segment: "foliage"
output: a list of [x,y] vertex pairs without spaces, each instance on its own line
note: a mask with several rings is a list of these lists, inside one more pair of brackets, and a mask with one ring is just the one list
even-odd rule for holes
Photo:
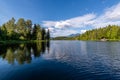
[[114,25],[109,25],[103,28],[100,28],[87,31],[84,33],[76,37],[75,38],[79,40],[99,40],[103,38],[105,38],[109,40],[119,40],[120,38],[120,26]]
[[101,28],[89,30],[84,33],[77,36],[71,37],[67,37],[61,36],[53,38],[51,39],[56,40],[100,40],[104,39],[109,40],[120,40],[120,26],[114,25],[108,25],[108,26]]
[[1,27],[0,25],[0,38],[1,42],[3,40],[50,40],[47,38],[50,38],[50,34],[48,29],[48,32],[45,32],[47,31],[38,24],[34,24],[33,28],[32,25],[32,21],[30,20],[24,20],[24,18],[17,19],[19,20],[17,21],[16,23],[14,18],[13,18],[11,19],[7,22],[2,25]]

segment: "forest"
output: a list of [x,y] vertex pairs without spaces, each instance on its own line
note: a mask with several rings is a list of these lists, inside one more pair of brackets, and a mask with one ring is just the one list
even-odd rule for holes
[[26,20],[23,18],[19,18],[17,22],[14,18],[11,18],[11,19],[2,25],[0,27],[0,41],[14,40],[18,41],[22,41],[25,40],[23,41],[34,40],[49,40],[50,38],[50,34],[49,29],[45,30],[47,29],[41,27],[40,24],[33,24],[31,20]]
[[89,30],[82,34],[76,37],[73,37],[73,39],[82,40],[99,40],[103,38],[110,40],[120,40],[120,26],[116,25],[108,25],[108,26],[101,28],[90,30]]

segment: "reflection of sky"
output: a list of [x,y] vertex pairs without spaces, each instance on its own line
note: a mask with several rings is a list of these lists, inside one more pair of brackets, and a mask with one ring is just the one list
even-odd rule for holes
[[82,53],[80,54],[87,55],[87,49],[86,42],[81,42],[81,51]]
[[[15,58],[15,64],[9,64],[7,60],[8,59],[2,59],[2,57],[1,55],[0,62],[0,74],[5,74],[0,76],[0,80],[3,78],[1,77],[8,78],[4,76],[9,76],[7,75],[12,74],[13,77],[17,72],[17,74],[20,78],[22,74],[29,76],[29,74],[34,73],[32,72],[33,70],[36,74],[33,75],[39,74],[40,71],[42,75],[44,73],[51,74],[51,71],[54,75],[57,71],[59,74],[60,70],[62,75],[64,71],[65,72],[70,71],[70,77],[72,74],[72,78],[74,76],[76,80],[80,80],[82,79],[77,79],[76,76],[80,77],[78,76],[84,75],[81,77],[90,77],[97,76],[96,79],[98,78],[101,80],[109,80],[107,79],[111,78],[111,80],[119,79],[120,77],[120,51],[119,46],[120,46],[119,42],[103,42],[85,41],[51,41],[50,44],[50,48],[48,52],[48,49],[47,49],[44,54],[36,55],[34,50],[32,48],[30,52],[31,52],[29,56],[27,57],[28,53],[27,47],[23,52],[19,53],[27,56],[26,57],[24,56],[21,57],[25,57],[25,60],[31,57],[32,57],[31,62],[32,63],[26,64],[27,63],[20,65],[19,64]],[[7,53],[9,54],[11,49],[8,49]],[[9,56],[9,57],[11,61],[11,56]],[[38,46],[38,52],[39,50],[40,46],[39,48]],[[30,73],[28,72],[26,71],[30,71]],[[19,50],[22,51],[22,50],[23,49]],[[21,74],[20,76],[19,73]],[[40,50],[42,50],[41,48]],[[20,56],[19,54],[18,56]],[[30,77],[32,77],[31,75]],[[5,80],[7,80],[6,78]],[[16,53],[16,50],[15,51]],[[11,73],[12,72],[14,73]],[[27,73],[24,73],[25,72]],[[39,73],[36,73],[37,72]]]
[[63,62],[64,63],[69,64],[79,69],[84,68],[92,73],[104,74],[108,74],[110,75],[114,74],[118,74],[120,70],[120,49],[118,49],[120,45],[120,43],[119,45],[117,41],[116,43],[114,42],[94,42],[78,41],[64,41],[58,42],[60,41],[55,41],[51,43],[50,52],[51,53],[43,55],[43,58],[50,60],[55,60],[59,62]]
[[6,61],[1,58],[0,59],[0,66],[7,64],[7,61]]
[[71,58],[75,59],[73,58],[78,57],[85,56],[83,57],[87,56],[87,43],[83,41],[79,42],[81,41],[60,41],[62,42],[58,41],[55,41],[51,43],[50,52],[49,54],[45,54],[42,56],[46,59],[51,59],[49,58],[54,59],[52,58],[57,59],[66,59],[64,58],[68,59],[66,58]]

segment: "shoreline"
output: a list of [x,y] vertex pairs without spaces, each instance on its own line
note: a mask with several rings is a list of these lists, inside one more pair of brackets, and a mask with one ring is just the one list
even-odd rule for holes
[[25,43],[38,42],[46,42],[51,40],[23,40],[25,41],[17,40],[6,40],[4,41],[0,41],[0,44],[11,44],[15,43],[13,44],[18,43]]

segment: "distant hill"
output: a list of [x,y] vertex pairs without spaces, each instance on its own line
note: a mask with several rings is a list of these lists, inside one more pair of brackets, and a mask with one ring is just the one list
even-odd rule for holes
[[73,37],[81,35],[78,33],[74,34],[72,34],[66,37]]
[[76,37],[80,35],[79,33],[75,34],[71,34],[67,36],[58,36],[51,39],[53,40],[74,40],[74,37]]

